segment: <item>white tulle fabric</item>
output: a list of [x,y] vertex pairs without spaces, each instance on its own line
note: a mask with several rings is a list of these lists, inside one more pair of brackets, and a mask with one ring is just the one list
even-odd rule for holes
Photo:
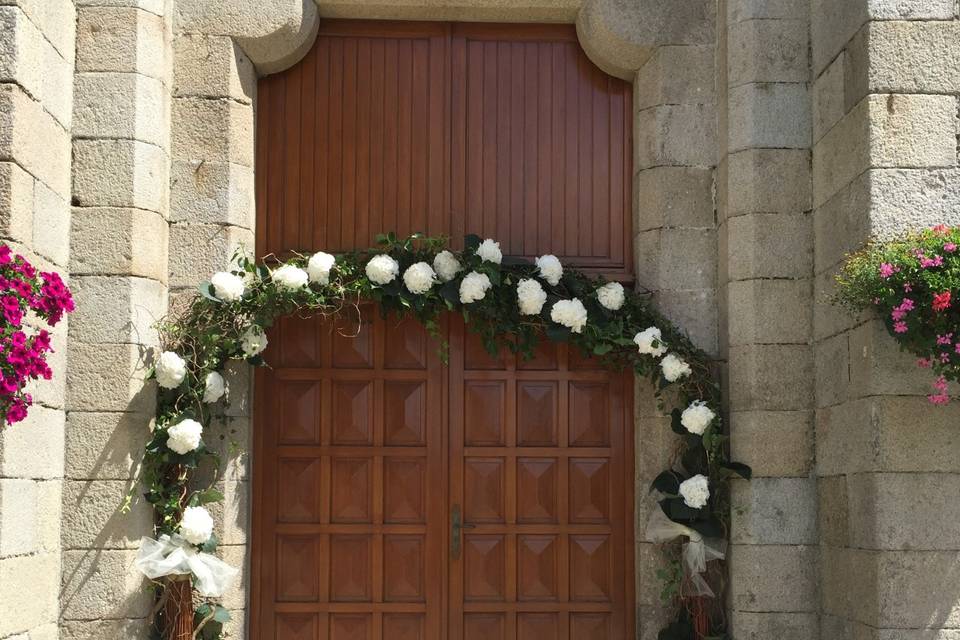
[[135,565],[139,571],[149,578],[154,579],[169,575],[193,574],[194,588],[202,595],[208,597],[219,597],[223,595],[237,575],[239,570],[210,554],[198,551],[179,535],[164,535],[157,540],[147,537],[141,538],[141,544]]
[[718,538],[705,538],[697,531],[669,519],[657,505],[648,522],[646,530],[646,538],[649,542],[660,543],[669,541],[681,536],[687,536],[690,540],[683,545],[684,572],[693,591],[687,595],[715,597],[715,595],[701,574],[707,569],[707,562],[725,558],[726,540]]

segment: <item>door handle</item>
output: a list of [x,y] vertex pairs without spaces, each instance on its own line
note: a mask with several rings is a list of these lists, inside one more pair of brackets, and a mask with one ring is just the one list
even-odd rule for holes
[[451,514],[451,555],[454,560],[458,559],[460,555],[462,544],[462,533],[463,529],[473,529],[476,525],[463,522],[460,505],[454,505]]

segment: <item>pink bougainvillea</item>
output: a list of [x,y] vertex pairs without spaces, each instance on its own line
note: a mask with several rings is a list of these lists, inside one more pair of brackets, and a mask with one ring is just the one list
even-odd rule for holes
[[[51,379],[52,373],[46,359],[48,353],[52,352],[50,332],[33,326],[44,322],[51,327],[57,324],[65,314],[74,310],[74,302],[71,293],[56,272],[38,272],[22,255],[13,255],[9,246],[0,244],[0,417],[9,425],[23,420],[33,402],[32,396],[24,390],[30,380]],[[36,317],[39,321],[30,322],[30,317]]]

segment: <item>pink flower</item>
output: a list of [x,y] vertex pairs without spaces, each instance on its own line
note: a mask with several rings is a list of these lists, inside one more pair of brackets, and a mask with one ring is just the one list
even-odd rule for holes
[[931,360],[927,358],[919,358],[917,361],[917,366],[921,368],[930,368],[932,365]]
[[906,315],[906,311],[904,311],[899,308],[894,308],[891,312],[891,318],[895,321],[899,321],[904,319]]
[[915,305],[913,300],[908,298],[904,298],[899,306],[900,309],[906,311],[910,311],[914,309]]
[[935,295],[932,303],[932,307],[935,312],[942,312],[949,308],[951,304],[951,292],[948,290]]
[[879,268],[879,273],[882,278],[886,279],[890,278],[894,274],[899,271],[899,268],[894,267],[894,265],[887,263],[882,263]]
[[937,345],[948,345],[952,343],[953,333],[949,333],[942,335],[937,335]]
[[946,235],[949,231],[949,227],[943,224],[939,224],[931,228],[931,229],[935,234],[940,235]]
[[932,394],[927,396],[929,402],[935,405],[944,405],[948,403],[950,399],[948,394]]
[[908,327],[907,323],[902,321],[894,322],[894,331],[897,333],[905,333],[908,331]]
[[950,354],[945,352],[940,354],[940,362],[944,364],[949,363],[950,359]]
[[903,286],[903,290],[908,293],[912,291],[912,285],[909,283],[905,283]]
[[921,268],[929,268],[940,267],[943,263],[943,258],[939,255],[935,255],[933,259],[927,258],[921,258],[920,263]]
[[943,248],[945,252],[951,253],[955,252],[957,248],[956,244],[952,242],[949,242],[944,244]]

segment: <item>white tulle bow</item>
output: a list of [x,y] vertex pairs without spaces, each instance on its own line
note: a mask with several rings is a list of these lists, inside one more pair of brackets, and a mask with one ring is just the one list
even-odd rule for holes
[[194,579],[194,587],[201,595],[209,597],[220,597],[228,588],[239,571],[211,554],[198,551],[179,535],[164,535],[157,540],[143,536],[135,564],[139,571],[153,580],[163,576],[192,574]]
[[717,538],[705,538],[694,529],[670,520],[657,505],[651,515],[646,530],[646,539],[651,542],[660,543],[674,539],[680,536],[686,536],[690,539],[683,547],[684,571],[694,592],[689,595],[714,597],[714,593],[701,575],[706,570],[708,561],[723,559],[727,541]]

